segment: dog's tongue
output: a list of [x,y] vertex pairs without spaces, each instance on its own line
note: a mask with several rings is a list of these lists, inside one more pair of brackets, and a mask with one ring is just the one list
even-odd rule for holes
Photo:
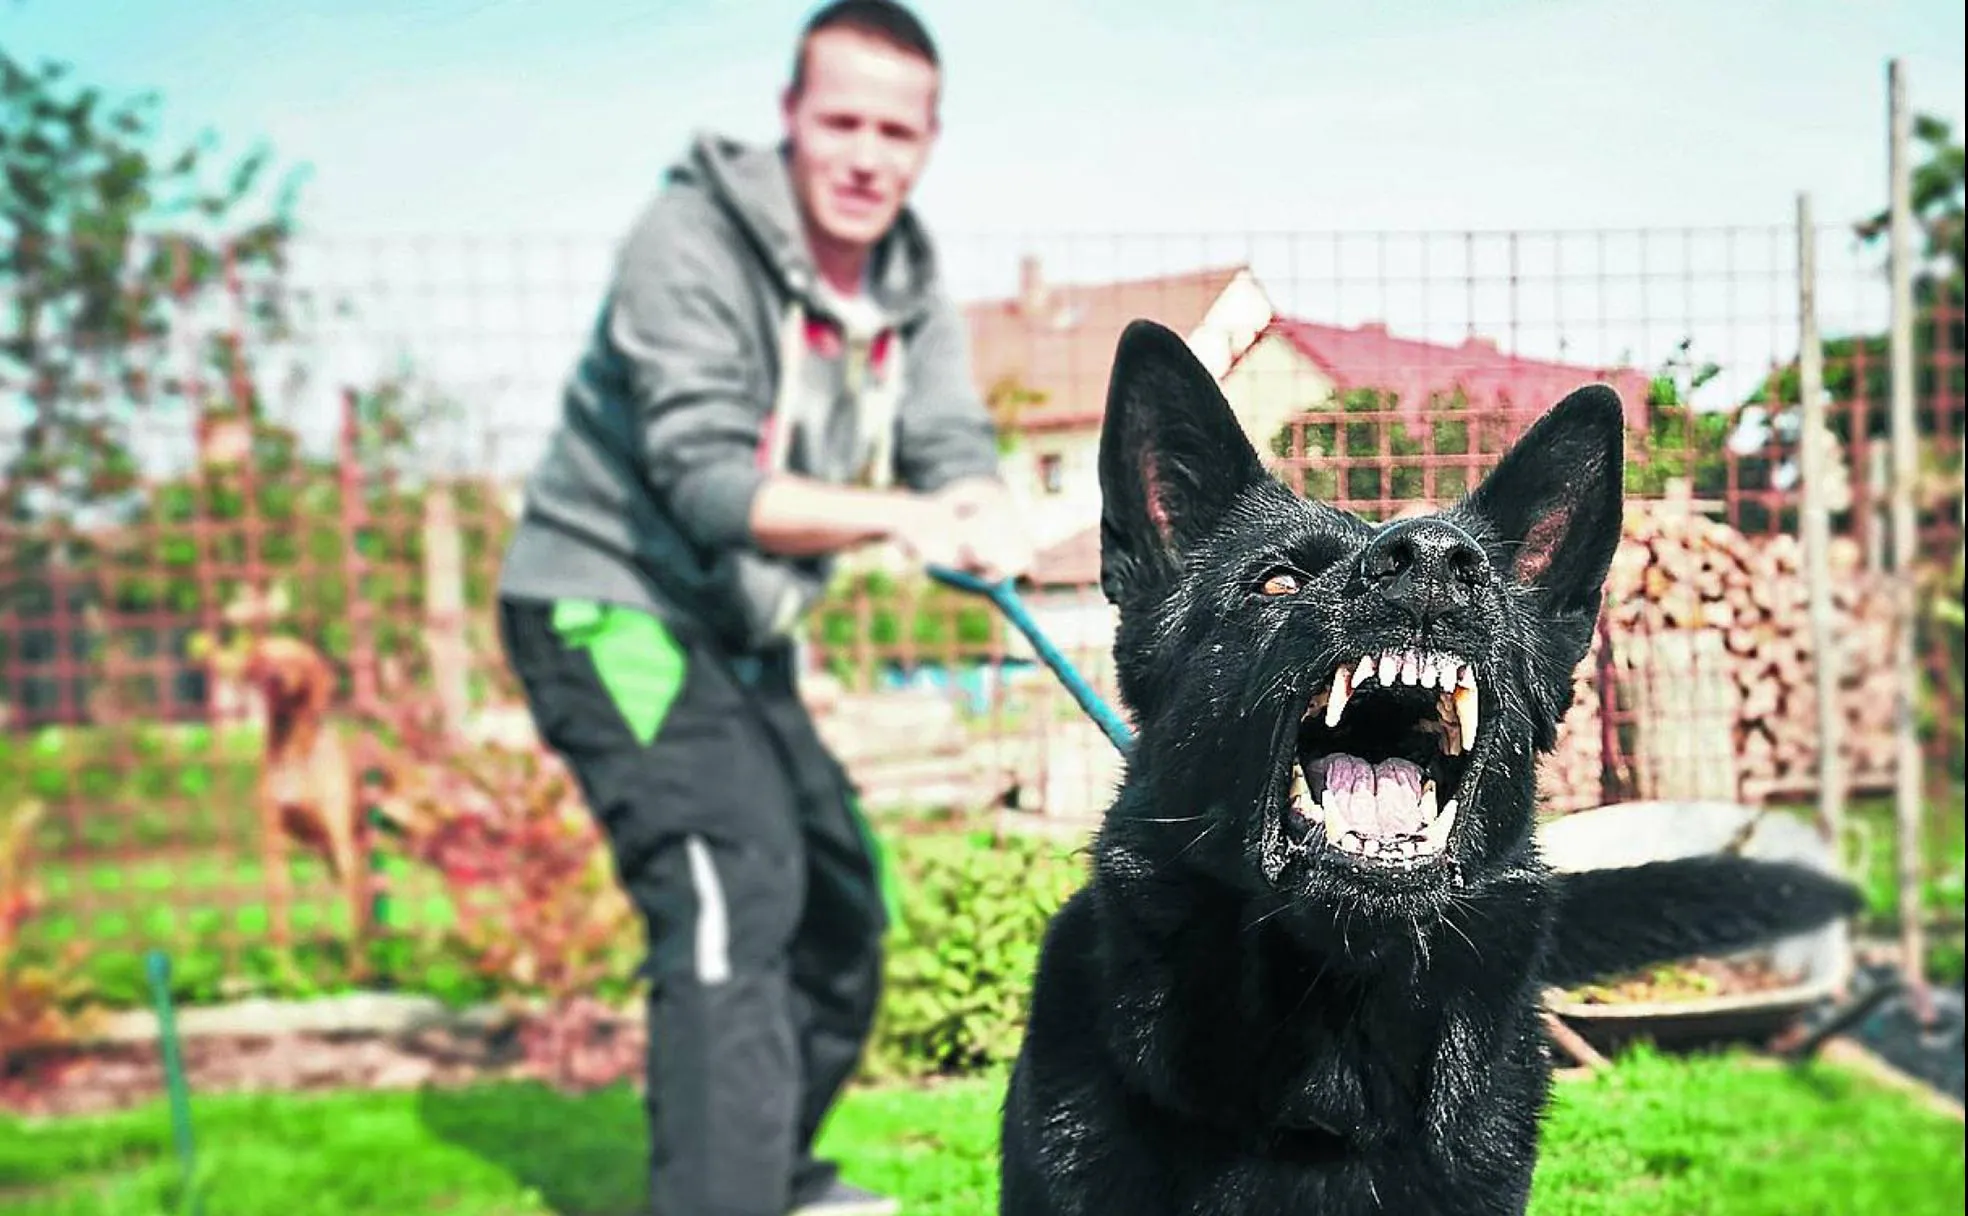
[[1424,775],[1414,763],[1394,758],[1376,765],[1350,754],[1338,753],[1317,758],[1305,770],[1311,797],[1352,831],[1379,836],[1396,836],[1418,831],[1425,826],[1421,803]]

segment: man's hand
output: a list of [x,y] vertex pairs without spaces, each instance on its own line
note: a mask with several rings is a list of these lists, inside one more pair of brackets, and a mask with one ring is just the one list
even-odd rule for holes
[[931,495],[915,495],[894,491],[881,492],[827,485],[787,474],[770,479],[753,501],[751,525],[756,542],[768,552],[790,555],[830,553],[885,539],[898,543],[919,564],[947,566],[996,582],[1021,575],[1031,567],[1032,548],[1003,484],[982,478],[956,482]]
[[935,501],[947,504],[954,512],[959,527],[965,563],[959,567],[995,583],[1021,576],[1029,572],[1035,553],[1022,521],[1003,482],[989,478],[972,478],[952,483],[931,497]]
[[965,540],[966,525],[952,504],[933,496],[912,496],[908,500],[898,502],[887,529],[887,538],[898,546],[919,566],[938,566],[968,570],[972,567]]

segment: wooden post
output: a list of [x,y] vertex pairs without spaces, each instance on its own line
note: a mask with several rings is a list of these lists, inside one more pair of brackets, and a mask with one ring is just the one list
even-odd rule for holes
[[1889,264],[1891,299],[1889,342],[1890,377],[1891,527],[1895,613],[1895,793],[1898,853],[1898,907],[1901,923],[1902,964],[1915,1009],[1925,1022],[1932,1012],[1924,977],[1924,932],[1921,894],[1923,794],[1923,758],[1917,731],[1916,706],[1919,684],[1915,638],[1918,615],[1917,542],[1914,495],[1918,469],[1913,367],[1911,262],[1913,253],[1909,155],[1911,127],[1902,61],[1896,59],[1889,62],[1890,205]]
[[1829,498],[1833,459],[1825,417],[1822,356],[1816,313],[1815,227],[1809,194],[1798,196],[1799,374],[1803,465],[1801,526],[1814,663],[1818,754],[1818,826],[1834,850],[1842,850],[1844,842],[1845,785],[1839,684],[1842,670],[1832,605],[1829,565]]
[[469,710],[469,648],[466,637],[463,544],[450,481],[435,476],[427,483],[423,524],[426,637],[436,694],[442,710],[445,730],[455,737],[465,732]]

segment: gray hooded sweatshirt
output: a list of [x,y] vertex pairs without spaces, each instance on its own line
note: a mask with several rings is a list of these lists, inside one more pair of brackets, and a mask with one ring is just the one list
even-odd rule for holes
[[861,298],[842,301],[823,285],[807,250],[783,152],[706,136],[666,175],[665,187],[642,213],[617,255],[613,279],[585,350],[566,384],[560,421],[526,487],[524,507],[501,569],[500,593],[511,598],[592,600],[650,611],[678,627],[707,631],[732,651],[753,650],[788,637],[831,573],[828,559],[784,559],[757,549],[748,526],[752,500],[766,478],[781,470],[828,482],[932,491],[963,477],[997,475],[997,450],[990,418],[972,382],[963,320],[942,287],[928,237],[907,209],[874,251]]

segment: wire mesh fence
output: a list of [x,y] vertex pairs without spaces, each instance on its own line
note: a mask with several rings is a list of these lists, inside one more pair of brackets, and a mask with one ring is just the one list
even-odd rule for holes
[[[364,935],[435,930],[475,916],[453,841],[419,815],[507,788],[555,805],[571,792],[482,776],[489,757],[533,746],[492,625],[498,563],[528,469],[557,419],[560,387],[603,300],[612,245],[600,239],[292,241],[277,256],[181,246],[50,247],[38,262],[44,309],[10,351],[0,598],[0,805],[39,809],[28,843],[41,898],[24,941],[114,957],[157,940],[211,945],[215,984],[272,943],[355,957]],[[1820,746],[1802,556],[1797,231],[1771,227],[1673,231],[944,237],[943,271],[970,318],[974,377],[1000,425],[1005,472],[1040,550],[1026,593],[1038,621],[1110,699],[1112,614],[1099,592],[1097,449],[1109,357],[1126,320],[1152,316],[1186,335],[1275,472],[1300,491],[1379,520],[1447,503],[1471,488],[1533,417],[1582,382],[1613,384],[1627,412],[1629,516],[1603,619],[1543,787],[1552,814],[1634,797],[1708,797],[1801,807],[1814,797]],[[829,738],[877,811],[991,811],[1008,824],[1082,826],[1102,809],[1119,769],[1111,746],[984,604],[926,585],[887,553],[850,557],[802,637],[806,688]],[[1888,302],[1882,250],[1833,225],[1815,233],[1828,417],[1842,747],[1853,792],[1885,793],[1893,778],[1889,528],[1885,527]],[[1926,295],[1916,321],[1924,682],[1918,704],[1931,800],[1958,818],[1961,773],[1962,319],[1958,293]]]

